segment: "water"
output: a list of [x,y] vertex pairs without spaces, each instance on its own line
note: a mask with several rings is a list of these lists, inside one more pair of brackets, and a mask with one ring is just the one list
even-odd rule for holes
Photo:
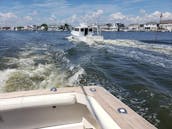
[[107,39],[104,44],[97,44],[90,46],[84,43],[73,43],[69,42],[64,38],[69,35],[69,32],[6,32],[0,31],[0,92],[9,92],[26,90],[50,88],[54,86],[57,87],[87,85],[97,85],[102,86],[108,90],[114,95],[131,107],[134,110],[160,129],[171,129],[172,127],[172,102],[172,33],[144,32],[104,32],[103,35]]

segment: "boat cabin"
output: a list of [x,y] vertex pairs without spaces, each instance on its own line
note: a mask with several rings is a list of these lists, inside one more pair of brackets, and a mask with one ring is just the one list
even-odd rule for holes
[[78,27],[73,28],[71,33],[73,34],[71,35],[78,36],[88,36],[89,34],[89,36],[93,35],[93,28],[86,25],[81,25]]
[[75,33],[75,36],[77,34],[79,36],[83,36],[92,35],[93,33],[93,29],[88,27],[77,27],[75,28],[71,31]]
[[74,28],[74,31],[76,31],[80,33],[85,36],[92,34],[93,30],[92,28]]

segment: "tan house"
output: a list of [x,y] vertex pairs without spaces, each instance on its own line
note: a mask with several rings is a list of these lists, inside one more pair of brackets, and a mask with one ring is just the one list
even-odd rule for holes
[[140,25],[138,24],[132,24],[128,25],[128,30],[131,31],[139,31],[139,29]]
[[172,32],[172,20],[165,20],[161,21],[159,26],[161,30]]

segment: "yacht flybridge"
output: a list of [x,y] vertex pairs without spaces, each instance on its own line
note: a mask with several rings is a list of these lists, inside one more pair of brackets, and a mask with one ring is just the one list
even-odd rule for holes
[[127,106],[104,89],[100,87],[96,87],[88,86],[89,87],[53,88],[50,90],[41,90],[29,91],[10,93],[5,93],[0,96],[0,129],[157,129],[155,127]]
[[100,31],[98,27],[99,26],[91,27],[84,24],[80,24],[80,26],[73,28],[71,32],[71,36],[70,36],[66,38],[70,41],[80,42],[84,42],[90,44],[92,44],[98,42],[102,42],[103,40],[103,36],[100,35]]

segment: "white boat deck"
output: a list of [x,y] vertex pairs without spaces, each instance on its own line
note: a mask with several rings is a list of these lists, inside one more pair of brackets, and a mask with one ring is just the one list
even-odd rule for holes
[[84,127],[83,123],[74,123],[76,124],[71,124],[65,125],[55,126],[43,128],[39,128],[42,129],[84,129]]
[[[40,90],[19,92],[9,93],[5,93],[0,95],[0,129],[33,129],[37,128],[44,129],[101,129],[157,129],[155,127],[115,97],[101,87],[76,87],[70,88],[58,88],[56,92],[54,92],[47,90]],[[119,113],[119,108],[125,108],[128,113]]]

